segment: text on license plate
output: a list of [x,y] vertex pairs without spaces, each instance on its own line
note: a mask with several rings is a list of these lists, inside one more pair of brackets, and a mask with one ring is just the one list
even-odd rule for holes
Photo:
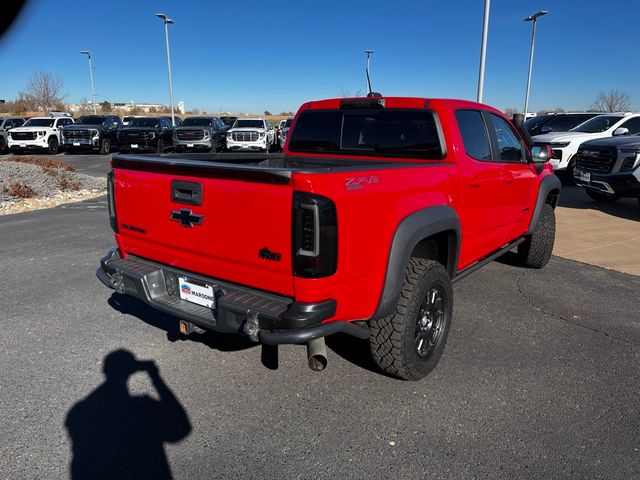
[[575,169],[577,170],[574,170],[574,177],[578,180],[589,183],[591,180],[591,174],[590,172],[586,172],[579,170]]
[[179,277],[179,290],[180,298],[187,301],[213,309],[215,306],[215,297],[213,287],[209,285],[200,285],[190,281],[184,277]]

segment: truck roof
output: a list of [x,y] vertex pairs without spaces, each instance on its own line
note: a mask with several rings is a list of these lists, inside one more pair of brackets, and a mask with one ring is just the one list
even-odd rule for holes
[[300,107],[299,111],[301,112],[306,109],[338,109],[367,108],[368,105],[372,108],[403,109],[420,109],[434,107],[440,105],[447,104],[454,105],[458,108],[465,108],[474,109],[481,108],[493,111],[502,115],[500,111],[488,105],[466,100],[443,98],[409,97],[348,97],[346,98],[340,98],[326,99],[307,102]]

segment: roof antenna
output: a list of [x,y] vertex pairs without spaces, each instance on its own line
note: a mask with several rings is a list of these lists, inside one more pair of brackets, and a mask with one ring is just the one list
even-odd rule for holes
[[371,96],[372,92],[369,69],[370,71],[370,55],[375,52],[371,49],[367,49],[366,48],[365,53],[367,57],[366,71],[366,75],[367,85],[366,84],[367,97]]

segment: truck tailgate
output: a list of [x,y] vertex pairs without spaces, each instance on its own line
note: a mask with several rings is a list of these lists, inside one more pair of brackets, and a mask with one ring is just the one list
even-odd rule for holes
[[[178,165],[155,165],[151,162],[128,162],[115,157],[113,164],[115,207],[119,232],[119,243],[124,254],[142,257],[196,273],[288,296],[294,296],[291,253],[292,231],[292,181],[285,173],[265,174],[242,166],[182,168]],[[199,188],[201,193],[191,194]]]

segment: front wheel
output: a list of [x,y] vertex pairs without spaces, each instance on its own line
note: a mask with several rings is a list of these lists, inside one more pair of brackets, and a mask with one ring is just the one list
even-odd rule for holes
[[106,138],[104,138],[101,143],[100,152],[100,154],[104,155],[108,155],[111,151],[111,146],[110,139]]
[[588,196],[599,203],[604,203],[608,204],[616,202],[620,197],[616,195],[601,193],[597,191],[590,188],[584,188]]
[[58,153],[59,149],[59,143],[56,137],[50,137],[48,141],[48,146],[47,153],[54,155]]
[[407,380],[418,380],[425,377],[437,364],[444,350],[451,324],[453,305],[453,291],[448,273],[440,263],[411,256],[406,270],[400,297],[393,313],[387,317],[371,320],[369,341],[373,359],[382,371],[392,376]]
[[553,208],[550,204],[544,204],[542,210],[538,223],[533,233],[527,237],[525,241],[518,246],[518,255],[520,256],[522,265],[529,268],[543,268],[548,262],[552,253],[555,240],[555,233],[556,225],[555,212]]

